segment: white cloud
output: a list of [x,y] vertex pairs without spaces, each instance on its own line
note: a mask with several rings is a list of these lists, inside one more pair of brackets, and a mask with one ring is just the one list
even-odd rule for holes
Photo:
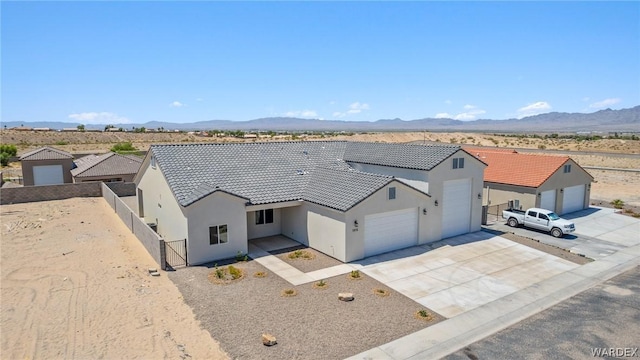
[[463,109],[466,110],[455,115],[453,115],[447,112],[437,113],[434,118],[447,118],[459,120],[464,121],[476,120],[478,115],[481,115],[487,112],[485,110],[481,109],[474,105],[467,104],[463,106]]
[[536,115],[547,112],[552,109],[551,105],[544,101],[540,101],[528,105],[517,110],[518,118],[524,118],[524,117]]
[[131,121],[114,113],[108,112],[85,112],[83,113],[75,113],[68,115],[69,118],[75,120],[84,124],[117,124],[130,123]]
[[171,107],[183,107],[187,105],[185,104],[184,104],[178,101],[174,101],[168,105]]
[[351,114],[357,114],[370,109],[370,108],[369,104],[365,103],[357,102],[353,102],[355,103],[350,104],[347,110],[343,112],[337,111],[333,113],[333,117],[342,118],[347,116]]
[[366,103],[354,102],[356,103],[352,103],[349,107],[349,110],[346,112],[349,114],[356,114],[362,112],[363,110],[367,110],[369,109],[369,105]]
[[297,110],[293,111],[289,111],[283,114],[284,116],[289,117],[317,117],[317,112],[314,110]]
[[609,98],[607,99],[603,99],[605,100],[595,102],[589,105],[590,108],[598,109],[605,108],[618,103],[622,100],[618,98]]

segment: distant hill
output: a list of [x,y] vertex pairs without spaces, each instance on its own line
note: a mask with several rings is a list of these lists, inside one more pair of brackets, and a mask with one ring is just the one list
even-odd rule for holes
[[[483,131],[512,132],[566,132],[595,131],[608,132],[612,131],[623,132],[640,132],[640,105],[632,108],[616,110],[607,109],[591,113],[566,113],[554,112],[517,119],[497,120],[484,119],[473,121],[464,121],[442,118],[426,118],[407,121],[400,119],[383,119],[372,122],[307,119],[284,117],[261,118],[247,121],[213,120],[188,123],[174,123],[154,121],[142,124],[112,124],[129,130],[133,127],[157,128],[185,130],[232,130],[255,131],[261,130],[288,131],[402,131]],[[81,123],[51,122],[0,122],[0,126],[9,128],[21,126],[36,127],[45,127],[56,129],[75,127]],[[93,124],[86,125],[86,129],[103,129],[108,124]]]

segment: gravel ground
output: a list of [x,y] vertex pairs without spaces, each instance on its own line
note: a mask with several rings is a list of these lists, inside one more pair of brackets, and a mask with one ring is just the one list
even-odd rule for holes
[[555,256],[572,262],[581,265],[594,261],[592,259],[579,255],[558,247],[542,243],[536,240],[511,233],[504,233],[499,235],[500,236],[523,245],[536,249]]
[[[301,271],[305,273],[330,267],[342,264],[343,263],[314,249],[303,246],[300,246],[292,248],[269,252],[280,259]],[[287,256],[296,250],[303,250],[312,253],[315,257],[312,259],[305,259],[301,258],[295,259],[291,259]]]
[[[441,316],[434,313],[435,320],[428,322],[416,319],[413,314],[424,307],[393,290],[389,296],[379,297],[372,292],[375,287],[390,290],[365,274],[361,280],[350,280],[346,274],[327,279],[328,287],[324,289],[314,289],[312,283],[294,287],[255,261],[234,264],[245,271],[245,277],[237,282],[227,285],[213,285],[206,278],[213,269],[205,267],[191,267],[168,273],[169,278],[178,286],[187,304],[191,306],[201,324],[233,359],[342,359],[409,334],[443,320]],[[278,344],[271,347],[264,346],[261,341],[261,334],[267,332],[277,337]],[[337,299],[338,292],[352,292],[356,300],[350,302],[342,302]],[[295,288],[298,293],[296,297],[281,297],[281,291],[288,288]],[[267,278],[257,278],[252,275],[258,271],[268,271]]]

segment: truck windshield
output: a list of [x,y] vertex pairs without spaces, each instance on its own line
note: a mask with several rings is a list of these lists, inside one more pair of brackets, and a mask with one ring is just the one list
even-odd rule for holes
[[556,214],[552,212],[552,213],[547,214],[548,218],[552,220],[557,220],[561,218]]

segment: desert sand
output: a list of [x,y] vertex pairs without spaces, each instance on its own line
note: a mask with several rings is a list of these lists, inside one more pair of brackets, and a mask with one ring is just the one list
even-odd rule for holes
[[95,359],[220,359],[227,358],[211,335],[201,328],[190,308],[185,304],[179,291],[164,273],[157,277],[151,277],[147,269],[157,266],[143,247],[122,223],[102,198],[78,198],[65,200],[1,206],[1,355],[1,359],[64,359],[78,358]]

